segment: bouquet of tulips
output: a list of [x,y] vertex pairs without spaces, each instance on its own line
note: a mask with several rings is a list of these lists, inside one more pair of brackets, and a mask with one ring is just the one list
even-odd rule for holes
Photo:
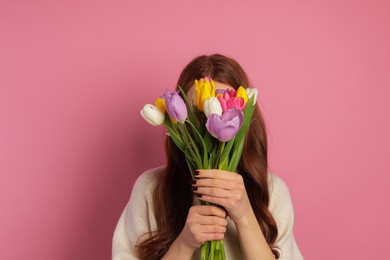
[[[241,157],[245,139],[245,135],[251,121],[257,97],[257,89],[251,88],[244,89],[241,85],[237,90],[231,89],[216,89],[215,84],[211,78],[203,78],[199,80],[195,80],[196,96],[195,104],[190,104],[185,94],[181,88],[176,92],[167,90],[164,95],[157,99],[155,105],[146,104],[141,111],[142,117],[153,126],[164,125],[170,137],[179,149],[184,153],[186,161],[193,179],[193,173],[195,169],[221,169],[237,173],[237,167]],[[201,254],[201,260],[226,260],[224,249],[223,239],[218,241],[208,241],[202,245]],[[201,200],[202,204],[210,204]]]

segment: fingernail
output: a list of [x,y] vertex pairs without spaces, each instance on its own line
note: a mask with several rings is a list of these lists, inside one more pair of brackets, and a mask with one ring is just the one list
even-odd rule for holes
[[198,187],[192,187],[193,192],[194,191],[197,191],[198,189]]
[[194,172],[194,176],[198,176],[199,174],[199,170],[195,170]]
[[197,181],[195,180],[191,180],[191,184],[194,185],[195,185]]

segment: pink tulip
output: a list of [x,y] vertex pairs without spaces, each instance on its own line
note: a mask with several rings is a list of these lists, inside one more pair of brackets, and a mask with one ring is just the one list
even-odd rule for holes
[[225,89],[227,90],[217,92],[217,97],[219,101],[224,112],[231,109],[243,110],[246,106],[246,103],[245,103],[243,98],[239,97],[236,97],[236,90],[232,89]]

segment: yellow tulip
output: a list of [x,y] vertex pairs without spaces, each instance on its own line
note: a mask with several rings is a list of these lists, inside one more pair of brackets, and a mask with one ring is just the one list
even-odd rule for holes
[[164,114],[166,110],[165,100],[161,98],[158,98],[155,103],[156,104],[156,108],[157,106],[162,112]]
[[236,95],[237,99],[239,97],[243,98],[244,102],[244,104],[247,103],[248,99],[247,93],[245,89],[246,88],[244,88],[241,86],[240,86],[237,91]]
[[212,79],[208,78],[203,78],[198,81],[199,80],[195,80],[196,96],[196,104],[197,108],[201,111],[203,111],[203,101],[211,97],[215,97],[216,86]]

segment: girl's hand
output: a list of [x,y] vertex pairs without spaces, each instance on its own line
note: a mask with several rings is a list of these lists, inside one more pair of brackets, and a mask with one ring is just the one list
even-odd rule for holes
[[197,170],[194,175],[197,179],[193,185],[193,190],[201,200],[219,205],[225,208],[229,216],[236,224],[247,217],[253,215],[253,211],[247,194],[242,176],[239,174],[227,171],[214,169],[212,170]]
[[178,238],[182,245],[186,247],[194,250],[200,247],[204,242],[212,240],[219,240],[223,239],[226,231],[227,221],[225,218],[227,213],[222,209],[215,206],[195,205],[190,208],[185,225],[181,233]]

